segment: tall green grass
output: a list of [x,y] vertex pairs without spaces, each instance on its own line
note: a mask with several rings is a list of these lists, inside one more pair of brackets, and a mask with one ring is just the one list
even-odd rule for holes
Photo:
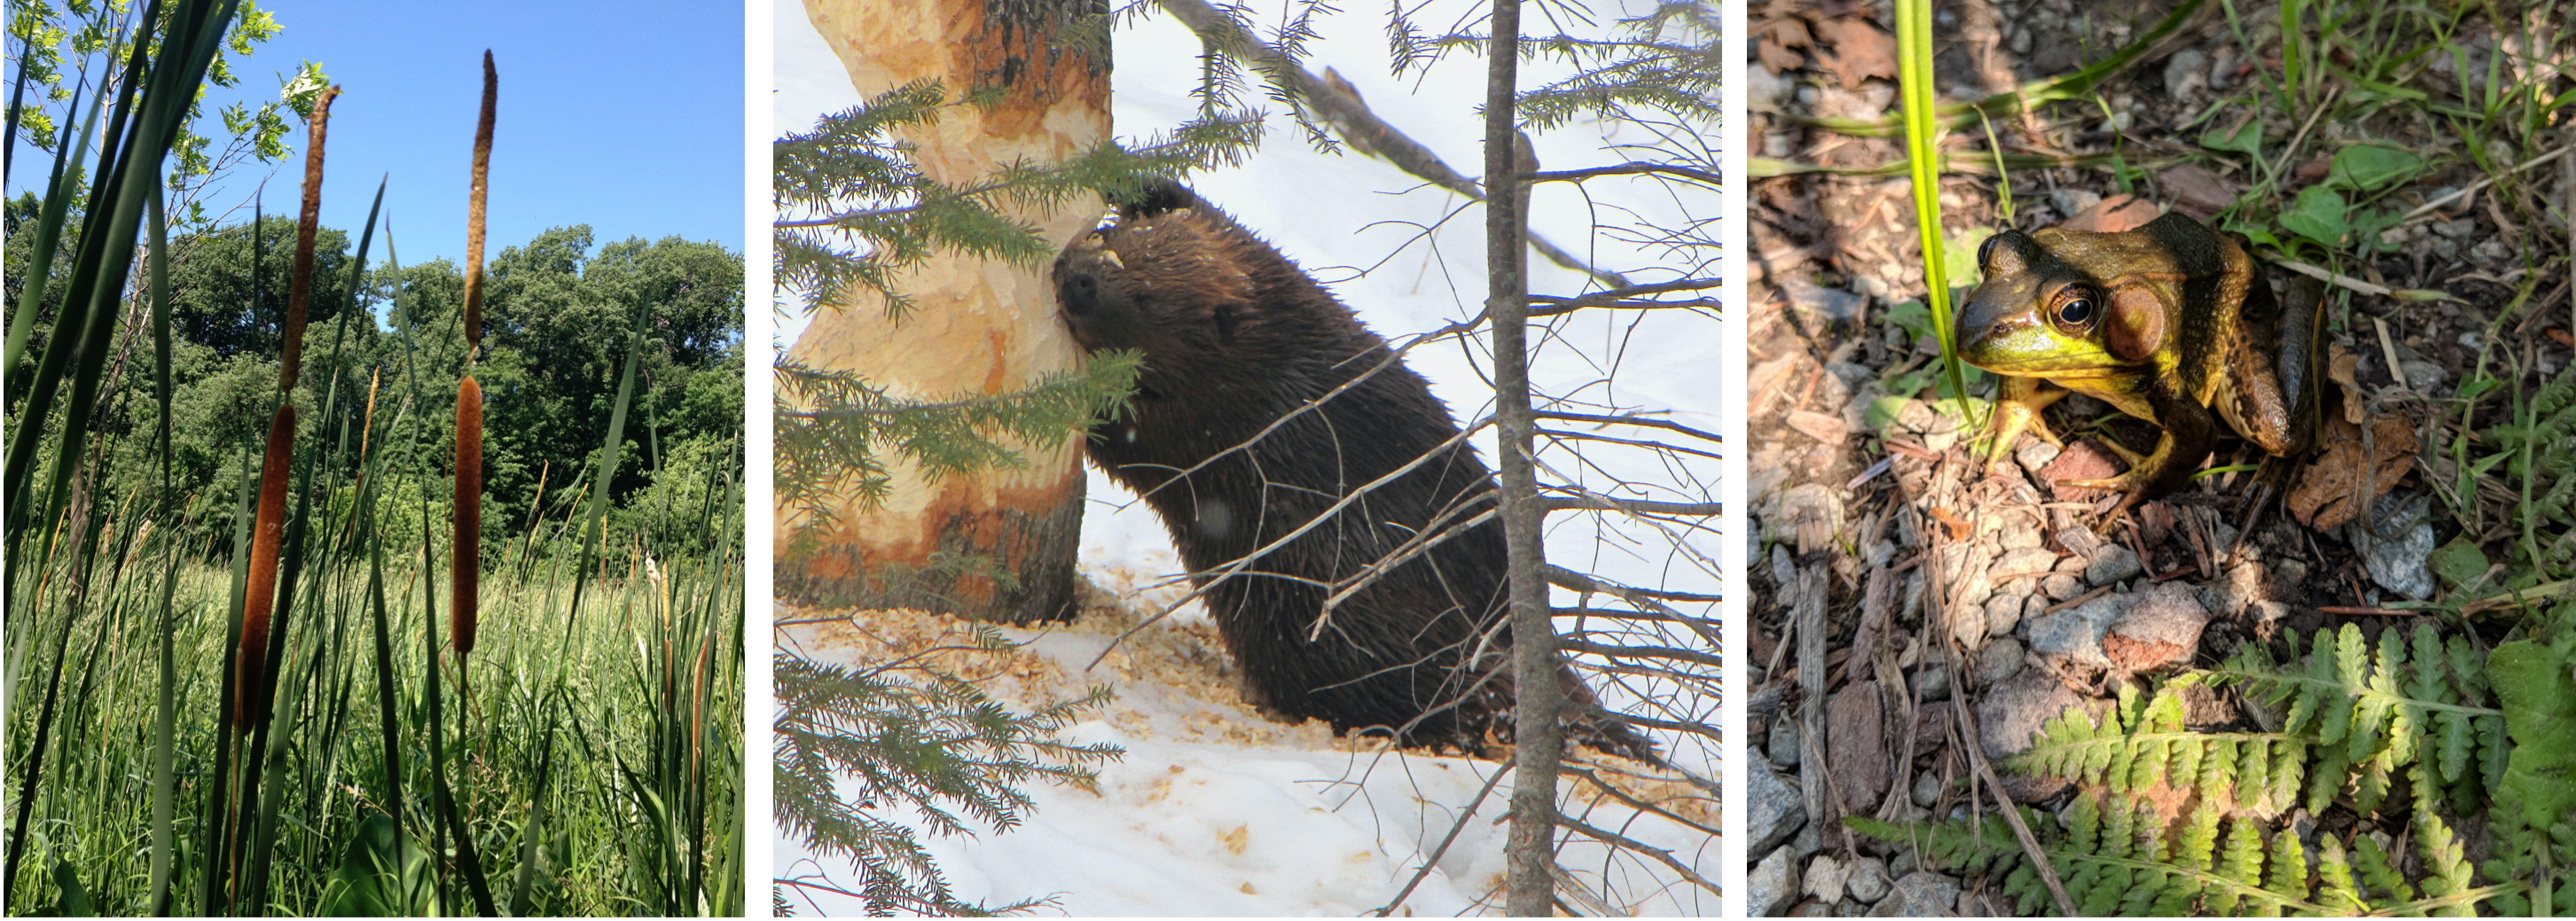
[[[9,371],[35,359],[8,424],[7,648],[0,717],[8,722],[5,891],[10,913],[229,915],[517,914],[741,914],[742,505],[738,465],[717,464],[687,490],[654,472],[651,520],[613,528],[606,510],[648,331],[649,304],[637,302],[601,451],[549,462],[582,471],[551,512],[501,544],[517,551],[456,560],[431,519],[383,514],[388,494],[432,495],[453,461],[407,420],[452,417],[453,405],[420,387],[422,341],[459,332],[421,328],[396,289],[390,311],[404,358],[376,367],[349,361],[350,319],[371,306],[351,298],[326,329],[288,320],[287,355],[301,354],[308,405],[292,404],[294,370],[281,374],[278,479],[242,476],[229,541],[189,541],[203,523],[179,519],[206,484],[172,481],[169,263],[156,177],[236,3],[155,0],[138,20],[156,34],[121,38],[126,79],[90,109],[105,134],[94,168],[65,169],[87,146],[65,144],[39,216],[31,278],[9,321]],[[475,658],[443,655],[455,638],[439,607],[459,570],[480,575]],[[102,425],[106,400],[156,400],[150,427]],[[257,492],[275,486],[273,548],[258,550]],[[381,216],[372,208],[350,269],[358,293]],[[30,319],[48,285],[67,295],[41,338]],[[238,468],[261,469],[269,444],[243,444]],[[128,291],[138,245],[148,252],[138,291]],[[155,464],[150,476],[119,476],[114,464]],[[319,130],[306,174],[320,176]],[[149,483],[110,494],[99,483]],[[137,438],[161,451],[117,450]],[[77,198],[80,233],[64,228]],[[659,443],[648,418],[638,440]]]

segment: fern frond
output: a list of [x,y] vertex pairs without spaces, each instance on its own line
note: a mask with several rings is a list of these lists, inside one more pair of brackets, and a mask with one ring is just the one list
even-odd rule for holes
[[[2025,808],[2044,852],[2084,914],[2179,915],[2195,913],[2328,914],[2340,912],[2308,898],[2304,860],[2296,837],[2285,833],[2268,843],[2254,818],[2223,821],[2222,809],[2204,802],[2185,825],[2182,838],[2170,849],[2152,802],[2080,791],[2067,806],[2062,835],[2042,814]],[[2003,891],[2023,914],[2047,907],[2049,897],[2009,830],[1990,819],[1983,833],[1971,829],[1967,820],[1899,826],[1855,816],[1844,819],[1850,828],[1884,840],[1922,845],[1924,856],[1938,866],[1957,868],[1952,859],[1973,859],[2000,870],[2008,864]],[[2215,854],[2224,824],[2224,854]]]
[[[2472,889],[2473,868],[2465,856],[2465,847],[2434,809],[2430,768],[2419,763],[2412,771],[2418,778],[2419,795],[2414,816],[2414,827],[2425,874],[2423,878],[2424,896],[2435,899],[2466,893]],[[2441,913],[2446,916],[2473,916],[2477,914],[2474,902],[2448,905]]]
[[[2225,800],[2265,816],[2286,810],[2299,801],[2310,739],[2289,733],[2208,733],[2183,728],[2181,702],[2176,689],[2168,685],[2142,706],[2114,708],[2111,716],[2097,723],[2083,708],[2072,707],[2045,723],[2028,750],[2005,761],[2007,767],[2025,776],[2055,777],[2125,793],[2164,784],[2183,790],[2198,784],[2201,797]],[[2120,714],[2128,713],[2132,731],[2121,732]]]

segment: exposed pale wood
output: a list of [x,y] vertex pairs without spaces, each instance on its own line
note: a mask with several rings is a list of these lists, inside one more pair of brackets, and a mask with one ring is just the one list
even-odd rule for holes
[[[874,510],[844,505],[819,554],[792,563],[782,557],[777,582],[782,594],[813,602],[918,607],[983,619],[1023,621],[1069,615],[1084,480],[1078,439],[1047,450],[1016,443],[1029,463],[1020,469],[932,481],[906,462],[893,463],[893,492]],[[935,124],[904,132],[925,175],[944,182],[967,183],[1011,162],[1055,162],[1108,138],[1108,64],[1049,44],[1043,28],[976,0],[806,0],[806,13],[847,69],[857,92],[870,97],[921,79],[940,79],[953,98],[982,83],[1006,85],[1005,98],[993,108],[951,106]],[[1024,267],[942,253],[902,280],[916,307],[900,324],[868,300],[818,314],[787,355],[814,368],[861,371],[899,397],[928,400],[1008,393],[1045,375],[1076,369],[1082,355],[1059,320],[1045,266]],[[1019,578],[1019,591],[1003,591],[991,578],[920,573],[933,551],[988,555],[1005,563]],[[1041,228],[1058,247],[1094,225],[1103,213],[1098,203],[1076,203],[1050,211],[1023,209],[1012,216]],[[804,522],[802,511],[781,506],[776,517],[780,548]]]

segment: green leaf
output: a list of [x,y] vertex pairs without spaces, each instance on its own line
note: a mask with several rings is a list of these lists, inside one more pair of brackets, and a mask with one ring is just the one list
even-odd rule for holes
[[2250,156],[2259,156],[2262,144],[2263,132],[2262,118],[2256,117],[2231,130],[2214,128],[2203,135],[2200,141],[2201,146],[2208,149],[2241,153]]
[[1982,270],[1977,261],[1977,253],[1984,240],[1994,235],[1995,231],[1990,227],[1979,226],[1969,229],[1953,239],[1945,246],[1943,254],[1947,281],[1955,286],[1972,287],[1980,283]]
[[2334,156],[2326,185],[2362,191],[2373,191],[2398,184],[2412,178],[2422,167],[2423,159],[2408,150],[2382,145],[2362,144],[2345,147]]
[[320,915],[367,917],[410,916],[435,913],[435,903],[430,890],[433,880],[426,852],[407,839],[399,839],[392,820],[379,811],[361,823],[325,887]]
[[2352,230],[2348,220],[2348,205],[2340,193],[2323,183],[2301,190],[2291,210],[2279,216],[2282,227],[2303,237],[2331,246],[2340,245]]
[[2513,742],[2497,796],[2500,801],[2520,802],[2526,822],[2537,828],[2551,827],[2576,805],[2576,683],[2571,682],[2568,656],[2563,650],[2529,639],[2499,644],[2489,656],[2488,673],[2503,707],[2505,727]]
[[1905,329],[1911,339],[1917,339],[1934,333],[1933,319],[1929,309],[1920,299],[1901,302],[1890,306],[1884,313],[1883,320],[1897,325]]

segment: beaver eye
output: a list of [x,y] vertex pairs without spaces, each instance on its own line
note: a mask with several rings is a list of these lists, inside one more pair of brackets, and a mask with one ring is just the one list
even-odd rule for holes
[[1978,266],[1982,269],[1990,265],[1992,253],[2000,240],[2000,234],[1988,236],[1980,245],[1976,259]]

